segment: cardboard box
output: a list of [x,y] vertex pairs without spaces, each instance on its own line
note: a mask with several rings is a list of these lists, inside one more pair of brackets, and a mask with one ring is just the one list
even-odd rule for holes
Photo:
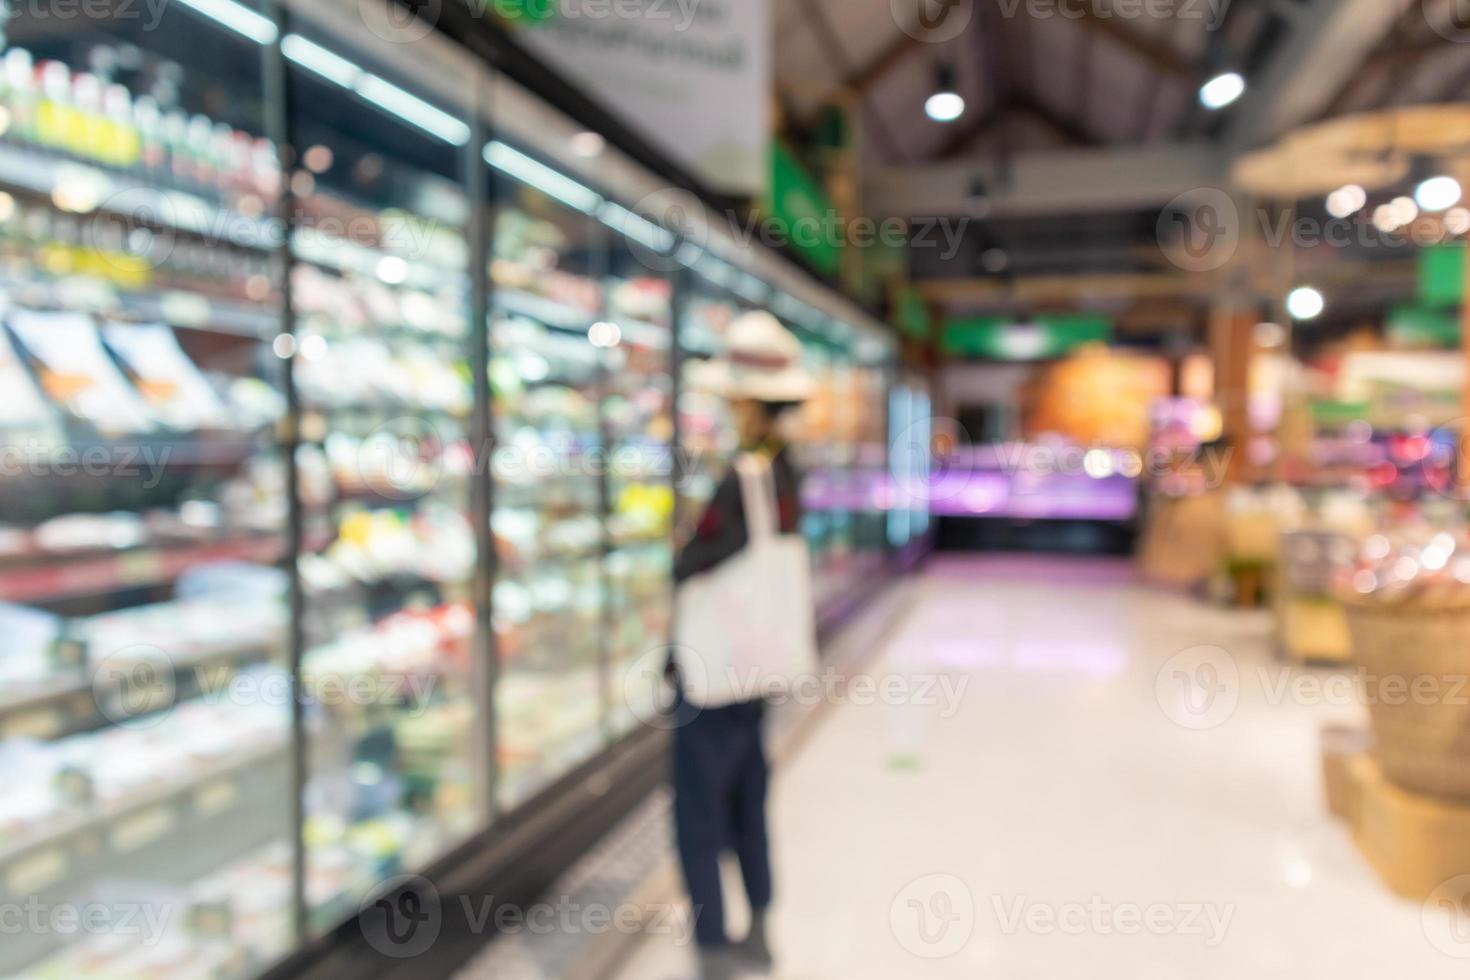
[[1391,890],[1402,897],[1424,900],[1444,883],[1458,876],[1470,874],[1470,805],[1407,792],[1387,781],[1369,755],[1354,758],[1349,765],[1349,773],[1357,782],[1357,816],[1355,841],[1371,865]]

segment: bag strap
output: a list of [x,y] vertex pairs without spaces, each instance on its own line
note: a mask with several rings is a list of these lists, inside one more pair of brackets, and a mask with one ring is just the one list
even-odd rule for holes
[[779,535],[779,513],[773,469],[767,459],[756,454],[742,453],[736,459],[735,468],[740,481],[742,500],[748,536],[751,541],[771,539]]

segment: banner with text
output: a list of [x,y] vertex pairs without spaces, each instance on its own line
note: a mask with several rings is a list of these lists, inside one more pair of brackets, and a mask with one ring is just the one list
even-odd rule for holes
[[517,41],[574,82],[717,191],[735,196],[758,196],[766,191],[771,120],[771,29],[769,0],[521,0],[527,14],[510,18]]

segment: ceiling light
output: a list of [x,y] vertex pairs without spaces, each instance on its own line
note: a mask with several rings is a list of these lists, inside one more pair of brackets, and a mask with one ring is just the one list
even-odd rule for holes
[[281,49],[287,59],[317,74],[327,80],[347,88],[352,88],[364,72],[359,66],[327,49],[297,34],[289,34],[282,40]]
[[1213,77],[1202,85],[1199,91],[1199,98],[1202,105],[1209,110],[1219,110],[1231,104],[1241,97],[1246,88],[1245,78],[1236,72],[1226,72]]
[[619,205],[606,201],[598,211],[598,217],[603,223],[648,247],[661,252],[668,252],[678,242],[674,234]]
[[1366,205],[1367,197],[1366,191],[1360,185],[1351,184],[1342,187],[1327,196],[1326,209],[1333,218],[1344,219],[1360,210]]
[[1461,184],[1451,176],[1437,176],[1421,182],[1416,189],[1414,197],[1419,207],[1426,211],[1435,212],[1447,210],[1460,202],[1462,195]]
[[454,145],[466,145],[470,140],[471,130],[468,124],[375,75],[365,72],[354,86],[358,95],[426,132]]
[[1449,210],[1444,217],[1444,227],[1450,233],[1456,235],[1463,235],[1470,232],[1470,211],[1463,207],[1456,207]]
[[953,69],[946,65],[940,65],[936,70],[936,83],[934,93],[927,98],[925,105],[926,114],[936,122],[947,123],[956,120],[964,114],[966,107],[965,99],[956,91]]
[[1286,309],[1295,320],[1308,320],[1313,319],[1320,315],[1325,309],[1325,299],[1320,291],[1311,287],[1299,287],[1291,292],[1287,298]]
[[925,104],[926,114],[935,121],[945,123],[955,121],[963,115],[966,107],[965,99],[956,92],[937,92],[929,97]]
[[274,22],[259,13],[231,0],[182,0],[184,5],[214,20],[223,26],[261,44],[270,44],[276,40],[278,33]]
[[532,187],[588,215],[597,212],[603,203],[603,198],[597,193],[551,168],[497,140],[487,145],[484,151],[485,160],[499,170]]

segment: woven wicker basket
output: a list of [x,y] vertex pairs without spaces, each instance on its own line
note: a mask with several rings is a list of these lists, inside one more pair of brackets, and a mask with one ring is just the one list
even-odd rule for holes
[[1470,605],[1432,606],[1411,602],[1380,604],[1348,602],[1347,611],[1355,661],[1364,670],[1364,685],[1376,741],[1375,753],[1387,778],[1405,790],[1443,797],[1470,799],[1470,681]]

